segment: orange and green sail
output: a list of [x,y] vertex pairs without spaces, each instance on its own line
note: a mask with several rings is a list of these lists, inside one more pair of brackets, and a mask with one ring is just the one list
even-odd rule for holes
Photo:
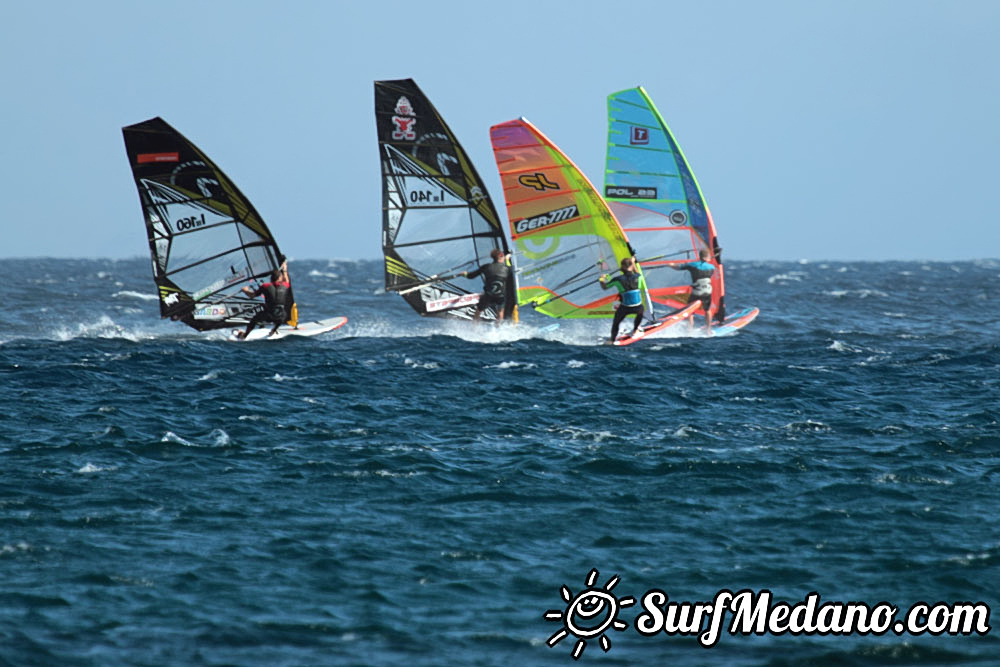
[[724,285],[721,252],[712,218],[695,176],[677,142],[645,90],[639,86],[608,95],[608,132],[604,195],[612,211],[635,245],[644,269],[652,301],[674,308],[681,308],[687,303],[691,288],[688,272],[665,270],[668,266],[698,260],[698,252],[705,248],[710,250],[716,270],[713,279],[713,310],[721,320],[724,315]]
[[531,306],[544,315],[563,318],[613,318],[616,293],[602,289],[597,281],[602,274],[615,274],[622,259],[633,255],[627,237],[599,193],[573,162],[541,132],[524,118],[496,125],[491,128],[491,139],[507,206],[510,229],[517,260],[518,304]]

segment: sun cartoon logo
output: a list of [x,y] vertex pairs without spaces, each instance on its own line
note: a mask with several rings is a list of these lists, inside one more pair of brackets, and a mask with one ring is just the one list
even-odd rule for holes
[[600,572],[596,569],[591,569],[585,582],[586,588],[574,597],[571,591],[564,585],[560,589],[561,598],[567,603],[565,610],[549,610],[543,615],[546,620],[560,622],[564,625],[547,640],[548,646],[553,647],[568,635],[572,634],[578,639],[571,653],[574,660],[578,660],[586,647],[588,639],[598,637],[601,648],[606,652],[611,649],[611,640],[603,633],[610,628],[620,632],[626,630],[628,625],[617,618],[619,609],[635,605],[634,597],[625,597],[620,600],[611,592],[621,579],[616,575],[607,581],[603,588],[594,587]]

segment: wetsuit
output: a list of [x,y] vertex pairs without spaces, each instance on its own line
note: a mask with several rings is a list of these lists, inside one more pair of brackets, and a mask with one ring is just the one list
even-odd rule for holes
[[707,317],[711,306],[712,292],[712,286],[711,279],[715,271],[715,267],[711,263],[701,260],[671,267],[677,270],[686,270],[690,273],[692,280],[692,285],[689,303],[700,299],[704,313]]
[[262,284],[253,294],[254,297],[263,294],[265,301],[264,308],[253,316],[248,325],[248,331],[262,322],[269,322],[279,326],[289,318],[290,308],[287,302],[290,289],[290,283],[285,281],[276,281]]
[[621,322],[630,314],[635,314],[633,334],[638,330],[644,313],[644,306],[642,300],[642,296],[646,289],[644,276],[634,272],[627,272],[606,282],[605,287],[613,285],[619,290],[619,297],[622,302],[615,312],[614,318],[612,323],[611,340],[616,340]]
[[507,284],[510,270],[506,263],[495,261],[481,266],[473,272],[468,273],[467,278],[473,278],[482,274],[484,283],[484,291],[476,307],[477,311],[482,311],[491,306],[498,315],[503,311],[506,298]]

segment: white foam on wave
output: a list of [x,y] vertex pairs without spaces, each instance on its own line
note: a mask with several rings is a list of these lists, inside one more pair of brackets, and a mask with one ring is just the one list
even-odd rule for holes
[[536,368],[537,364],[530,362],[505,361],[498,364],[485,366],[484,368],[491,369],[498,369],[503,370],[515,368],[522,368],[527,369]]
[[299,376],[286,376],[279,373],[275,373],[271,378],[271,380],[279,382],[292,381],[300,381],[306,379]]
[[185,439],[171,431],[166,431],[159,442],[169,442],[179,444],[190,447],[196,447],[196,444]]
[[824,291],[823,294],[837,298],[852,297],[863,299],[871,297],[889,297],[888,293],[879,290],[871,289],[861,289],[857,290],[836,290]]
[[117,469],[117,466],[99,466],[88,462],[88,463],[75,471],[81,474],[88,474],[106,471],[112,471]]
[[592,431],[578,427],[569,426],[555,429],[554,430],[559,434],[568,436],[571,441],[582,440],[591,441],[595,443],[601,443],[605,440],[615,437],[615,434],[609,431]]
[[309,271],[308,275],[315,277],[323,277],[333,279],[340,279],[340,274],[330,271],[321,271],[314,269]]
[[420,362],[408,357],[404,359],[404,364],[412,368],[427,369],[435,369],[440,368],[440,364],[436,362]]
[[524,340],[544,340],[573,345],[600,345],[611,324],[603,321],[597,322],[543,320],[537,323],[523,321],[515,325],[496,325],[491,321],[484,320],[478,323],[456,319],[430,318],[414,319],[401,327],[397,320],[384,319],[376,316],[353,319],[343,330],[345,336],[369,338],[401,338],[443,336],[451,336],[468,342],[494,345],[511,343]]
[[834,351],[839,352],[859,353],[861,350],[842,341],[838,340],[835,340],[826,348]]
[[146,327],[130,326],[126,328],[107,315],[101,315],[96,321],[80,322],[74,326],[58,325],[47,331],[42,331],[40,335],[35,337],[65,342],[78,339],[121,339],[136,342],[168,337],[177,338],[178,332],[170,333],[160,329]]
[[12,544],[3,544],[0,548],[0,555],[7,554],[31,551],[33,548],[30,544],[23,540]]
[[567,362],[567,367],[572,368],[581,368],[586,366],[586,362],[572,359]]
[[113,294],[112,297],[117,298],[122,297],[135,298],[148,301],[153,301],[158,300],[158,296],[156,294],[144,293],[131,290],[123,290]]
[[221,447],[229,446],[231,443],[231,438],[227,432],[222,429],[214,429],[209,435],[212,439],[214,445]]
[[781,282],[801,282],[807,274],[803,272],[793,271],[792,272],[777,274],[768,278],[768,284],[775,284]]
[[788,431],[799,432],[828,432],[832,430],[830,426],[822,422],[809,419],[799,422],[793,422],[785,425],[783,428]]

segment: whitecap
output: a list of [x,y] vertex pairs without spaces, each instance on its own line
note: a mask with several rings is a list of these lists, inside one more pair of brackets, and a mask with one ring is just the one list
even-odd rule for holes
[[231,439],[227,432],[221,429],[214,429],[209,435],[213,438],[213,445],[223,447],[231,444]]
[[831,430],[830,426],[822,422],[807,419],[807,420],[800,422],[793,422],[788,424],[783,427],[787,430],[801,432],[807,431],[818,432],[827,432]]
[[310,271],[307,275],[317,277],[324,277],[334,279],[339,279],[339,274],[332,272],[324,272],[314,269]]
[[436,369],[441,367],[437,362],[419,362],[407,357],[404,360],[404,364],[412,368],[429,369]]
[[95,465],[91,463],[87,463],[76,471],[77,473],[86,474],[107,471],[115,470],[117,467],[103,467]]
[[186,440],[175,433],[171,431],[167,431],[161,438],[160,442],[171,442],[191,447],[196,446],[195,444],[191,442]]
[[137,298],[142,300],[153,301],[158,300],[157,294],[143,293],[131,290],[123,290],[113,294],[112,297],[124,297]]
[[887,293],[879,290],[871,289],[861,289],[859,290],[836,290],[824,291],[823,293],[827,295],[839,298],[844,297],[851,297],[863,299],[871,297],[885,297],[889,296]]
[[483,368],[490,369],[499,369],[504,370],[514,368],[523,368],[527,369],[536,368],[537,364],[533,362],[505,361],[495,365],[488,365]]
[[828,349],[838,352],[844,352],[857,353],[861,352],[861,349],[838,340],[834,340],[828,347]]
[[22,540],[14,544],[5,544],[0,547],[0,554],[5,554],[30,551],[32,548],[30,544]]
[[585,362],[573,359],[567,362],[567,366],[570,368],[583,368],[586,364]]
[[768,284],[774,284],[782,281],[785,282],[801,282],[806,273],[794,271],[787,273],[777,274],[768,278]]

